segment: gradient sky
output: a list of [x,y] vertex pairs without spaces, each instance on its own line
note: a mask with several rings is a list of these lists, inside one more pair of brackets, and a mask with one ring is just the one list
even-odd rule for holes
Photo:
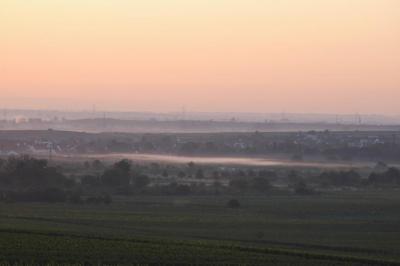
[[0,107],[22,107],[72,109],[90,109],[94,103],[98,109],[116,110],[177,111],[185,106],[188,111],[301,112],[326,113],[369,113],[400,114],[400,0],[134,0],[0,0]]

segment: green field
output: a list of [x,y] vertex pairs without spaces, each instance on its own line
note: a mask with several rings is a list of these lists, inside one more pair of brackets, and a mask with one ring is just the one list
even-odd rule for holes
[[117,197],[111,205],[88,205],[25,203],[0,203],[0,263],[11,264],[61,264],[122,264],[145,263],[219,264],[325,265],[400,265],[400,190],[359,191],[337,192],[311,196],[278,195],[262,196],[236,196],[242,206],[237,209],[230,209],[225,206],[230,197],[224,196],[193,196],[187,197],[155,196]]

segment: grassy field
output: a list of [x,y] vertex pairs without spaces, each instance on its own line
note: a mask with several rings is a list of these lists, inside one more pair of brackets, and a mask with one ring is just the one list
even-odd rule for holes
[[30,263],[35,264],[75,264],[121,264],[144,263],[220,264],[278,265],[400,265],[400,190],[374,190],[372,191],[344,191],[311,196],[278,195],[262,196],[234,196],[241,202],[241,207],[237,209],[226,208],[226,202],[232,197],[222,196],[182,197],[162,196],[141,196],[125,198],[116,198],[111,205],[88,205],[21,203],[0,203],[0,264]]

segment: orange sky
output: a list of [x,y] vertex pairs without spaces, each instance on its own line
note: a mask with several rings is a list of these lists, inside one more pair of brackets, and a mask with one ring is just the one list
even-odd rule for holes
[[346,113],[373,113],[400,114],[400,0],[130,0],[0,0],[0,107],[22,107],[72,109],[90,108],[94,104],[100,109],[113,110],[176,111],[185,106],[188,111],[305,112]]

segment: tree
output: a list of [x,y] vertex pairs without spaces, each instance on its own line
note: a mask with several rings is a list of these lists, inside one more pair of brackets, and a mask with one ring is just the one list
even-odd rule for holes
[[328,184],[335,186],[355,186],[361,184],[362,179],[360,175],[355,171],[353,170],[349,170],[351,171],[338,171],[340,172],[334,171],[330,171],[321,173],[319,179],[327,183]]
[[124,159],[124,160],[119,161],[114,164],[114,168],[126,173],[130,173],[129,172],[131,168],[131,164],[129,160]]
[[392,167],[391,167],[384,173],[385,177],[388,181],[393,183],[400,184],[400,170],[396,168]]
[[258,172],[258,176],[261,177],[266,178],[273,179],[277,177],[276,172],[273,171],[261,170]]
[[371,173],[368,179],[368,181],[372,184],[378,185],[381,184],[396,185],[400,185],[400,170],[396,168],[392,167],[391,166],[388,170],[382,173],[374,173],[376,172]]
[[270,190],[272,187],[268,179],[267,178],[259,177],[254,177],[252,181],[252,186],[256,191],[263,192]]
[[186,175],[183,171],[179,171],[178,173],[178,177],[180,178],[184,178]]
[[138,175],[136,175],[133,180],[134,184],[135,187],[139,188],[143,188],[147,186],[150,182],[150,178],[146,175],[140,174]]
[[90,175],[85,175],[81,180],[81,184],[84,185],[96,186],[100,185],[100,180],[98,176]]
[[90,167],[90,163],[87,161],[85,161],[83,165],[85,167],[83,168],[89,169]]
[[198,169],[195,176],[197,179],[203,179],[204,178],[204,174],[202,169]]
[[386,171],[388,168],[387,164],[381,161],[377,162],[377,163],[374,168],[374,171],[381,172]]
[[314,191],[310,188],[308,186],[304,181],[299,181],[301,182],[296,183],[294,187],[294,190],[296,194],[303,195],[309,195],[314,193]]
[[230,187],[235,189],[238,190],[243,191],[247,189],[248,185],[248,181],[244,178],[236,178],[231,180],[230,179],[229,185]]
[[252,177],[256,176],[256,172],[252,169],[251,169],[247,171],[247,175],[248,177]]
[[131,165],[129,161],[127,160],[122,160],[114,164],[112,168],[105,170],[101,178],[102,183],[105,185],[114,187],[121,186],[128,186],[130,183],[131,178],[130,173]]
[[220,177],[220,173],[216,170],[214,171],[213,172],[213,177],[214,179],[218,179]]
[[68,179],[60,172],[58,168],[49,166],[46,160],[39,159],[35,159],[28,156],[17,158],[10,158],[5,162],[3,164],[2,170],[0,174],[0,181],[3,185],[10,186],[26,188],[33,187],[57,187],[73,185],[73,181]]
[[162,175],[162,176],[166,178],[166,177],[170,176],[169,175],[167,170],[163,170]]

